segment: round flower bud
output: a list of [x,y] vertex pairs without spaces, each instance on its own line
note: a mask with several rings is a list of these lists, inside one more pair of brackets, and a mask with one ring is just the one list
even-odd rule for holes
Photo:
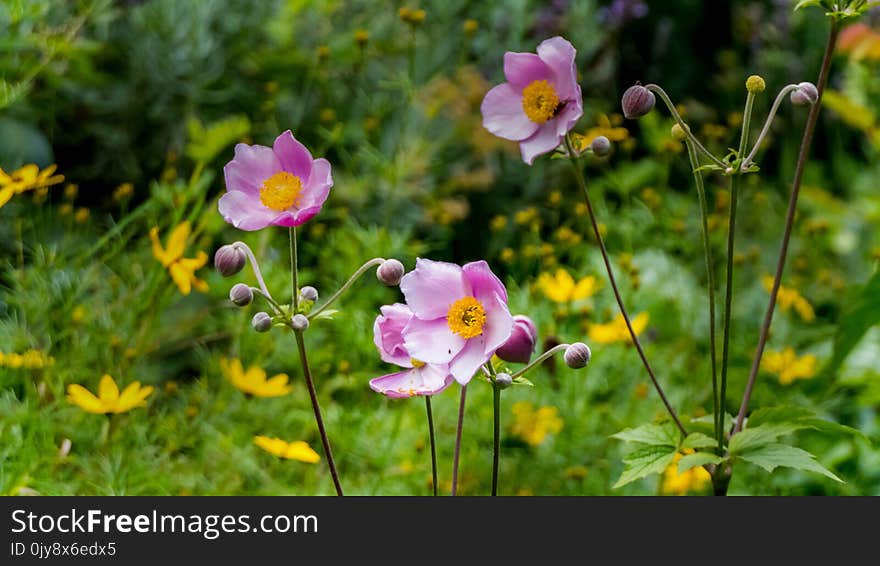
[[815,85],[809,82],[802,82],[797,85],[798,88],[791,93],[790,98],[792,104],[800,106],[817,104],[818,98],[818,91]]
[[514,325],[510,336],[506,342],[496,350],[496,355],[503,360],[515,363],[528,363],[535,348],[537,340],[537,330],[535,324],[527,317],[523,315],[517,315],[513,317]]
[[688,137],[686,130],[677,123],[672,126],[671,130],[671,134],[673,138],[679,141],[685,141]]
[[762,92],[766,89],[766,84],[763,78],[758,75],[752,75],[747,78],[746,84],[746,88],[748,92],[753,94]]
[[609,154],[611,150],[611,142],[607,137],[603,136],[599,136],[593,139],[590,146],[592,150],[594,155],[601,157],[605,156]]
[[302,331],[306,330],[309,326],[309,322],[308,318],[304,315],[300,314],[295,314],[291,321],[291,325],[293,329],[298,331]]
[[564,361],[571,369],[577,369],[585,367],[589,362],[591,358],[591,350],[586,344],[578,342],[570,345],[566,350],[564,354]]
[[317,290],[312,286],[305,286],[300,289],[299,295],[302,300],[314,302],[318,300],[319,295]]
[[401,262],[395,259],[387,259],[378,268],[376,272],[376,276],[381,283],[387,286],[394,286],[398,285],[405,272],[405,268]]
[[216,268],[225,278],[239,273],[245,266],[247,259],[246,255],[244,251],[232,245],[224,245],[217,250],[214,257],[214,264]]
[[624,93],[621,100],[622,109],[625,117],[629,119],[635,119],[645,115],[651,111],[655,104],[655,98],[654,94],[642,85],[638,84],[627,89]]
[[253,292],[249,286],[242,283],[238,283],[231,288],[229,295],[230,300],[237,306],[242,307],[249,305],[253,300]]
[[498,388],[503,390],[511,386],[513,382],[511,374],[505,373],[498,373],[495,377],[495,383]]
[[251,324],[254,330],[258,332],[266,332],[270,330],[272,326],[272,320],[270,316],[265,312],[260,312],[256,313],[252,319]]

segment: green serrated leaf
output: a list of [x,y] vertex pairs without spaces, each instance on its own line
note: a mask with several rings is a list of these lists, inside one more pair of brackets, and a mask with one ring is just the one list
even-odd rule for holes
[[650,445],[641,448],[629,454],[624,460],[625,467],[620,477],[612,488],[617,488],[650,475],[662,473],[673,461],[677,452],[675,448],[670,446]]
[[831,421],[822,418],[812,411],[802,407],[786,406],[761,408],[755,411],[749,416],[748,421],[749,428],[768,423],[795,422],[805,425],[804,428],[811,428],[819,431],[837,434],[846,434],[858,436],[864,439],[869,440],[864,433],[856,429]]
[[629,428],[612,435],[610,437],[628,442],[653,446],[666,446],[674,448],[678,447],[680,436],[672,423],[668,421],[661,424],[648,424],[635,428]]
[[688,448],[693,449],[717,447],[717,440],[712,438],[705,434],[698,432],[693,432],[687,436],[681,444],[681,448],[687,449]]
[[519,385],[523,385],[527,386],[534,387],[534,383],[522,376],[518,377],[511,382],[514,384]]
[[697,452],[682,457],[678,464],[678,472],[682,473],[692,468],[709,464],[718,464],[724,461],[724,458],[712,453],[706,452]]
[[732,454],[740,454],[773,443],[780,437],[807,428],[811,428],[809,424],[798,422],[782,422],[780,423],[767,423],[757,426],[751,426],[732,436],[729,443],[729,452]]
[[834,339],[833,354],[831,359],[821,372],[821,376],[827,376],[836,372],[871,327],[880,323],[880,271],[877,271],[865,285],[840,318],[840,322]]
[[769,443],[737,455],[738,458],[759,466],[767,471],[772,473],[777,467],[787,467],[821,474],[838,482],[846,483],[819,463],[813,454],[799,448],[779,443]]
[[330,320],[334,318],[332,317],[340,311],[336,309],[327,309],[323,311],[312,317],[313,320],[322,319],[326,319]]

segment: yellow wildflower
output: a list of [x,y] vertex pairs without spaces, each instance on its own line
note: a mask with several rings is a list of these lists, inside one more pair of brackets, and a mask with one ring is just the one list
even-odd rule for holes
[[67,183],[64,187],[63,193],[65,200],[71,201],[75,200],[75,199],[78,194],[79,186],[74,183]]
[[[699,466],[694,467],[682,473],[678,472],[678,464],[682,456],[682,453],[677,453],[672,461],[663,473],[661,488],[662,492],[671,495],[684,495],[689,492],[704,490],[711,482],[711,477],[707,471]],[[686,450],[686,453],[693,453],[693,450]]]
[[798,379],[810,379],[816,375],[817,358],[811,354],[798,357],[791,347],[786,347],[782,352],[776,351],[767,351],[764,355],[761,362],[761,368],[765,371],[769,373],[777,374],[780,384],[785,385],[789,385]]
[[278,374],[268,379],[265,370],[258,366],[251,366],[245,371],[240,360],[236,358],[231,359],[221,358],[220,363],[221,370],[226,377],[236,388],[245,393],[258,397],[275,397],[285,395],[290,392],[291,388],[288,384],[289,378],[287,374]]
[[124,201],[128,199],[133,195],[134,189],[133,184],[129,182],[120,184],[114,191],[113,194],[113,200],[118,203]]
[[[589,337],[593,342],[597,342],[603,344],[609,344],[617,342],[632,342],[631,337],[622,314],[619,314],[612,322],[604,324],[590,324],[589,329]],[[649,313],[645,312],[637,315],[631,320],[633,330],[637,336],[645,330],[649,321]]]
[[507,224],[507,217],[503,215],[496,215],[491,219],[490,223],[490,227],[492,231],[499,231],[505,228]]
[[598,280],[592,276],[585,277],[576,282],[570,274],[563,268],[558,268],[554,275],[546,272],[540,274],[537,281],[537,285],[547,298],[558,303],[565,303],[588,298],[594,295],[600,287]]
[[53,164],[41,171],[36,164],[28,164],[11,173],[7,173],[0,167],[0,209],[4,206],[14,195],[60,183],[64,180],[64,175],[52,175],[58,166]]
[[76,405],[87,412],[96,414],[123,413],[137,407],[146,405],[145,399],[154,391],[152,386],[142,387],[139,381],[132,382],[120,393],[117,384],[110,375],[105,374],[99,384],[97,397],[81,385],[75,384],[68,385],[68,401]]
[[83,207],[79,207],[76,211],[74,215],[74,219],[76,223],[82,224],[86,222],[90,215],[90,209]]
[[368,42],[370,38],[370,33],[365,30],[356,30],[354,33],[354,38],[357,43],[361,46],[365,46]]
[[196,258],[183,258],[187,238],[191,230],[189,221],[185,221],[174,229],[168,239],[166,248],[162,247],[158,235],[158,228],[152,228],[149,235],[152,242],[153,256],[167,268],[171,277],[183,295],[189,295],[193,286],[199,291],[204,292],[208,290],[208,286],[205,281],[198,279],[195,275],[195,271],[206,265],[209,256],[203,251],[199,251]]
[[463,24],[463,29],[465,33],[469,35],[473,35],[477,31],[479,27],[478,21],[473,19],[466,19]]
[[530,223],[534,220],[538,219],[539,214],[537,209],[534,207],[529,207],[525,209],[517,212],[514,217],[515,223],[519,225],[525,225]]
[[54,363],[54,358],[51,357],[38,350],[30,349],[21,354],[17,353],[6,353],[0,352],[0,367],[6,367],[12,369],[41,369]]
[[[815,318],[815,313],[813,308],[810,304],[796,289],[787,287],[780,285],[777,297],[777,301],[781,309],[786,312],[792,308],[799,314],[800,318],[806,322],[812,322]],[[767,275],[762,278],[762,285],[769,294],[771,290],[775,279],[771,276]]]
[[291,459],[307,463],[316,463],[320,461],[320,457],[305,441],[298,441],[288,442],[278,438],[272,438],[258,435],[254,437],[254,444],[271,454],[286,459]]
[[538,446],[544,441],[548,434],[557,434],[563,427],[563,421],[559,418],[557,408],[549,406],[541,407],[535,410],[533,404],[525,401],[514,403],[511,409],[514,416],[514,423],[512,427],[512,433],[521,438],[528,444],[532,446]]
[[512,261],[515,257],[515,252],[511,248],[507,247],[501,250],[500,254],[500,258],[502,262],[508,263]]
[[[614,125],[609,117],[604,114],[600,114],[597,119],[597,125],[587,130],[582,137],[588,146],[596,137],[605,136],[610,142],[621,142],[625,140],[629,137],[629,132],[627,128]],[[576,139],[577,133],[572,137]]]

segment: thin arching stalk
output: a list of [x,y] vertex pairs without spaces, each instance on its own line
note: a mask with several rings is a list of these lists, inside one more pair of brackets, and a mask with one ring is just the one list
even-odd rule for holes
[[432,479],[433,495],[438,496],[438,478],[437,461],[435,439],[435,434],[433,414],[430,395],[426,395],[425,398],[427,419],[430,444],[432,468]]
[[453,462],[452,482],[451,489],[451,495],[455,496],[457,492],[458,474],[459,470],[461,442],[466,402],[467,385],[463,385],[461,389],[455,443]]

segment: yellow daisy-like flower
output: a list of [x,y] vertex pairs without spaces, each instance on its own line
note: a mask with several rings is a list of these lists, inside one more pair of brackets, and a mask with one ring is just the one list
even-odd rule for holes
[[552,275],[546,272],[540,274],[537,281],[537,285],[547,298],[558,303],[566,303],[591,297],[599,290],[600,285],[597,279],[592,276],[585,277],[576,282],[570,274],[564,268],[560,268]]
[[539,446],[549,434],[557,434],[563,427],[563,421],[558,415],[557,407],[546,406],[535,409],[531,402],[515,402],[511,407],[514,417],[514,423],[512,427],[512,433],[521,438],[528,444],[532,446]]
[[783,385],[789,385],[798,379],[808,379],[813,378],[816,374],[817,359],[815,355],[809,354],[799,357],[791,347],[787,347],[782,351],[767,351],[764,355],[761,361],[761,368],[766,372],[778,375],[779,382]]
[[57,167],[53,164],[41,171],[36,164],[28,164],[11,173],[7,173],[0,167],[0,209],[14,196],[27,191],[50,186],[63,182],[64,175],[53,175]]
[[152,386],[142,387],[139,380],[129,384],[121,393],[114,379],[109,375],[105,374],[100,381],[98,388],[98,395],[96,396],[82,386],[77,384],[68,385],[68,401],[76,405],[87,412],[95,414],[107,414],[111,413],[118,414],[127,412],[134,408],[147,405],[145,399],[154,391]]
[[190,234],[191,228],[189,221],[185,221],[173,229],[167,241],[167,246],[163,248],[158,235],[158,228],[152,228],[149,234],[152,244],[152,251],[155,258],[167,268],[172,279],[183,295],[188,295],[193,287],[200,292],[205,292],[209,289],[207,283],[195,276],[195,271],[205,266],[208,260],[207,254],[203,251],[199,251],[196,258],[183,258],[186,245],[186,241]]
[[[707,471],[699,466],[689,469],[682,473],[678,473],[678,464],[683,454],[677,453],[670,464],[665,470],[662,478],[661,489],[663,493],[673,495],[684,495],[689,492],[700,491],[704,490],[711,482],[711,477]],[[693,453],[693,450],[685,450],[685,453]]]
[[[805,322],[812,322],[815,318],[815,313],[813,308],[809,302],[795,289],[786,287],[780,285],[776,300],[783,311],[788,311],[793,308]],[[769,294],[771,290],[775,279],[771,276],[767,275],[762,278],[762,285]]]
[[258,397],[274,397],[286,395],[292,390],[288,383],[289,378],[287,374],[278,374],[269,379],[264,369],[258,366],[251,366],[245,371],[240,360],[236,358],[231,359],[221,358],[220,365],[222,372],[236,388],[245,393]]
[[[589,336],[592,341],[604,344],[609,344],[617,342],[632,342],[631,337],[622,314],[619,314],[612,322],[604,324],[591,324],[589,328]],[[645,329],[649,321],[649,314],[645,312],[637,315],[631,320],[632,327],[637,336],[641,334]]]
[[278,438],[273,438],[258,435],[254,437],[254,443],[267,452],[278,457],[286,459],[291,459],[307,463],[316,463],[320,461],[320,456],[305,441],[296,441],[288,442]]

